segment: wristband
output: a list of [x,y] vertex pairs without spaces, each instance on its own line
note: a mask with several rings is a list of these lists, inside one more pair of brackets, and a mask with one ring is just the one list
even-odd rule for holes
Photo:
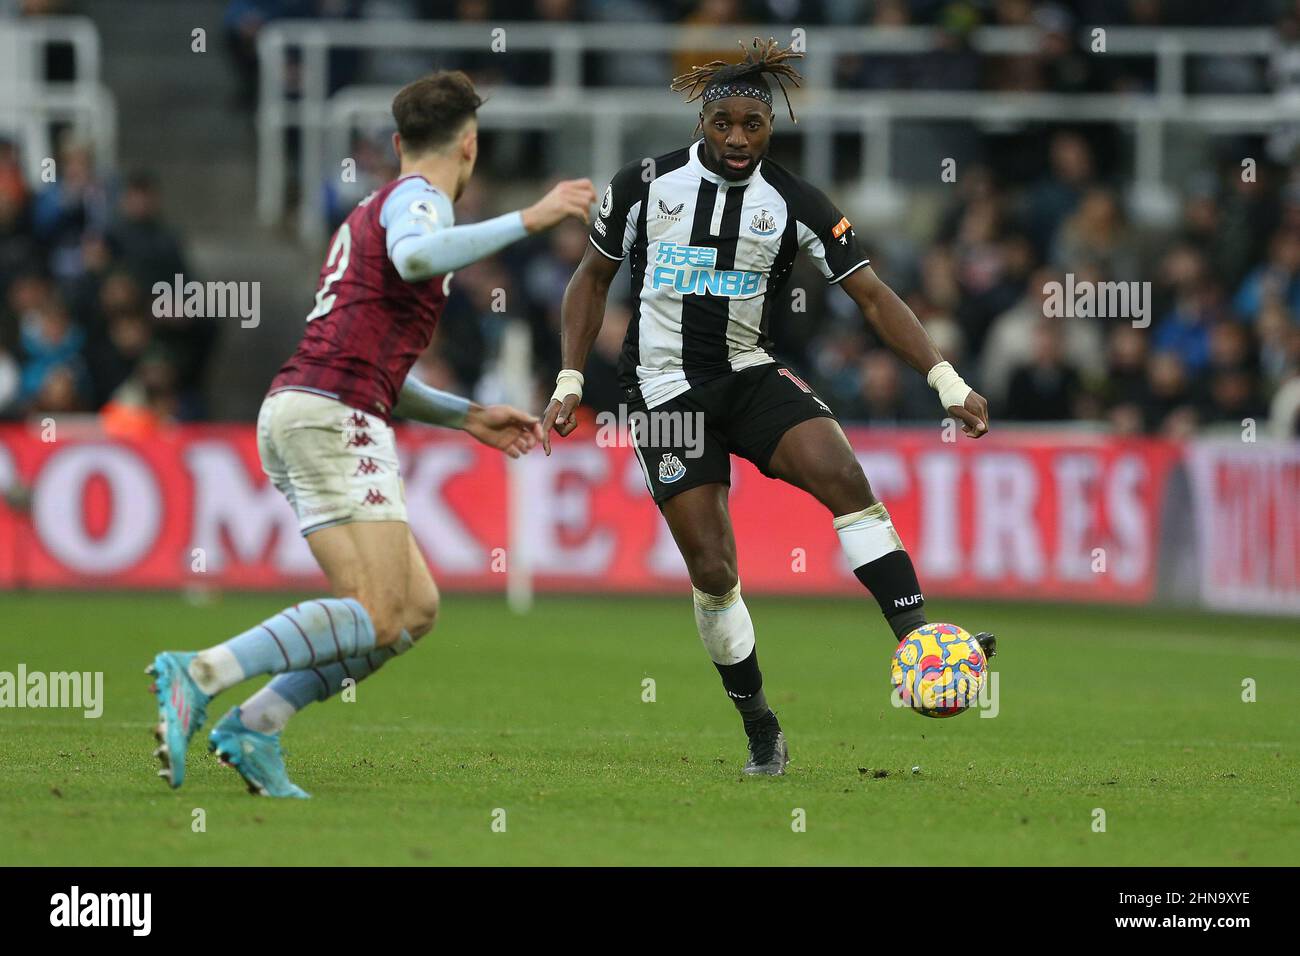
[[953,406],[964,407],[964,402],[972,390],[955,370],[950,362],[944,361],[932,367],[927,375],[927,383],[938,393],[941,404],[945,410]]
[[573,394],[577,396],[580,403],[585,381],[582,372],[566,368],[559,373],[556,380],[557,384],[551,399],[563,403],[566,396]]

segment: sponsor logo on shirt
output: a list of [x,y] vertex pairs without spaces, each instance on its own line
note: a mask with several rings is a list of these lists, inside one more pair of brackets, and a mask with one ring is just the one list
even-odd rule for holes
[[716,270],[717,248],[688,245],[661,240],[657,247],[655,265],[651,277],[651,286],[653,290],[670,289],[679,294],[709,295],[731,297],[751,296],[757,294],[762,277],[761,273],[736,270]]
[[660,212],[656,219],[674,222],[680,222],[680,214],[684,207],[684,203],[680,203],[673,207],[669,207],[662,199],[658,199],[658,205]]
[[848,238],[847,234],[851,232],[852,228],[851,224],[846,217],[842,217],[836,225],[831,230],[832,237],[838,239],[841,245],[847,245]]
[[609,185],[605,193],[600,207],[599,214],[601,218],[608,217],[612,210],[613,198],[612,185]]

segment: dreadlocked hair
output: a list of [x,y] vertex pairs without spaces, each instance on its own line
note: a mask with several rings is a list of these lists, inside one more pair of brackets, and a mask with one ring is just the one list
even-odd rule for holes
[[764,42],[755,36],[748,50],[740,40],[743,58],[738,64],[716,60],[702,66],[697,66],[673,79],[669,88],[674,92],[685,92],[687,103],[700,99],[711,86],[769,74],[775,78],[786,101],[791,121],[797,123],[785,84],[786,79],[797,88],[803,77],[786,61],[802,57],[804,53],[782,48],[773,37]]

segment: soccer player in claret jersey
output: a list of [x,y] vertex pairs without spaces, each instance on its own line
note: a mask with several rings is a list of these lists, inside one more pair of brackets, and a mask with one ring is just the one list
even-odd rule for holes
[[[751,619],[741,595],[734,538],[727,508],[731,453],[749,459],[764,473],[810,493],[829,510],[844,552],[861,583],[874,595],[897,641],[925,622],[924,600],[913,565],[883,504],[877,501],[833,412],[796,373],[776,362],[767,349],[770,306],[783,293],[797,250],[809,255],[829,282],[843,287],[880,338],[936,389],[942,409],[959,420],[966,435],[976,439],[988,431],[987,405],[943,358],[913,313],[870,268],[849,221],[820,191],[766,157],[773,128],[772,94],[766,76],[798,84],[799,76],[787,61],[797,54],[756,38],[740,63],[713,62],[675,79],[671,88],[701,101],[701,140],[647,163],[636,159],[613,176],[590,232],[591,246],[568,285],[562,309],[562,369],[542,423],[544,447],[549,455],[552,429],[562,436],[574,430],[583,381],[581,372],[603,320],[608,289],[623,260],[629,259],[634,310],[620,360],[620,377],[629,410],[645,412],[652,426],[633,437],[649,489],[671,531],[690,572],[698,632],[740,714],[749,739],[746,774],[782,774],[789,758],[784,735],[765,698]],[[688,455],[684,417],[703,422],[703,444]],[[991,634],[976,635],[990,657],[996,647]]]
[[295,509],[308,544],[329,582],[333,596],[300,603],[218,645],[196,653],[162,652],[150,666],[157,700],[160,773],[174,788],[183,782],[187,744],[204,722],[207,704],[220,692],[257,675],[276,674],[273,680],[215,724],[208,747],[241,774],[251,792],[282,797],[308,796],[287,777],[278,738],[293,713],[338,692],[346,679],[362,680],[431,630],[438,605],[438,591],[408,526],[391,416],[463,430],[514,458],[529,451],[541,436],[536,417],[506,406],[485,406],[430,388],[408,373],[428,345],[446,301],[452,272],[571,216],[587,222],[596,196],[589,180],[562,181],[531,207],[476,224],[453,226],[453,206],[472,174],[477,154],[477,110],[482,102],[469,78],[459,71],[436,73],[405,86],[392,101],[401,176],[361,201],[333,236],[301,344],[275,377],[260,412],[256,435],[263,469]]

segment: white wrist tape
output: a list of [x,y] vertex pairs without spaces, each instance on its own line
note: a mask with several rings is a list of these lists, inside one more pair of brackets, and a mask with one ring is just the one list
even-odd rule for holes
[[937,391],[942,405],[945,410],[953,406],[962,407],[972,389],[955,370],[950,362],[944,361],[931,368],[927,375],[927,383]]
[[576,394],[580,402],[582,396],[585,379],[581,372],[570,369],[565,369],[558,374],[556,387],[552,395],[552,400],[563,402],[567,395]]

